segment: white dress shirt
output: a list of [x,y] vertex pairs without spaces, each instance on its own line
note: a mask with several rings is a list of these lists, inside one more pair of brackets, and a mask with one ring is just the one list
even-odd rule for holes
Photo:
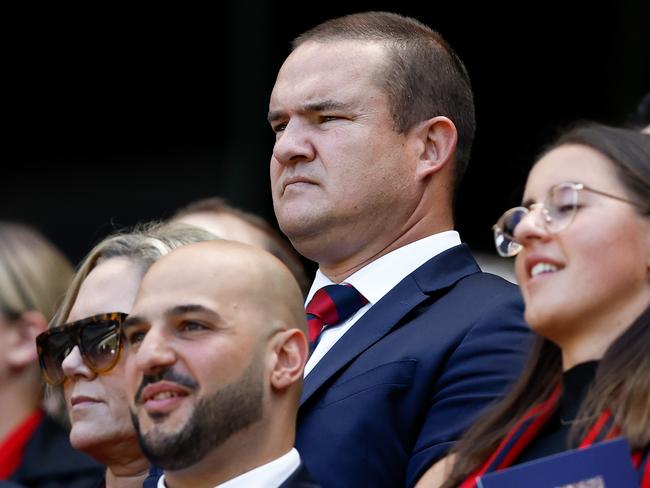
[[[282,484],[300,465],[300,457],[298,451],[293,447],[289,452],[274,460],[216,486],[215,488],[276,488]],[[164,474],[158,479],[157,488],[166,488]]]
[[[344,282],[353,286],[368,300],[368,304],[362,307],[346,321],[334,327],[326,327],[322,332],[317,346],[309,358],[305,368],[305,376],[309,374],[315,366],[341,337],[378,301],[407,276],[433,257],[461,243],[459,234],[455,231],[445,231],[419,240],[397,249],[375,260],[348,277]],[[307,297],[305,304],[309,303],[316,291],[323,287],[335,283],[318,270]]]

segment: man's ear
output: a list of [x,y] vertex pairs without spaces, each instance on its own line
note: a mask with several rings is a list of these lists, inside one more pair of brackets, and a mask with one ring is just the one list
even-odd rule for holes
[[417,132],[420,142],[420,147],[419,158],[416,170],[416,176],[418,180],[424,180],[447,166],[453,163],[457,141],[457,131],[455,125],[449,118],[443,116],[439,116],[426,120],[419,124],[414,128]]
[[275,339],[276,341],[274,345],[275,359],[271,373],[271,384],[273,388],[279,390],[287,388],[303,378],[304,367],[306,363],[308,355],[308,344],[304,333],[298,329],[288,329],[277,334]]
[[25,311],[11,326],[12,330],[10,336],[11,346],[8,350],[7,359],[9,364],[13,369],[18,370],[24,369],[37,361],[36,336],[47,329],[47,321],[41,312],[35,311]]

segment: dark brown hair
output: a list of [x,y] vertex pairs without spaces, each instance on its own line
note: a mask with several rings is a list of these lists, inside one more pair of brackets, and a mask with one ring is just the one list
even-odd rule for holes
[[[599,364],[595,378],[578,413],[579,418],[596,418],[603,411],[609,408],[633,450],[650,447],[650,345],[650,307],[622,334],[609,346]],[[476,421],[451,451],[456,455],[451,475],[443,486],[448,487],[457,486],[483,464],[526,411],[546,399],[562,375],[561,350],[547,339],[539,337],[532,351],[525,369],[514,388],[505,398]],[[609,159],[631,198],[645,208],[646,215],[650,206],[650,136],[636,131],[593,124],[583,124],[572,129],[559,137],[543,154],[566,144],[580,144],[594,149]],[[575,424],[568,436],[573,443],[581,437],[589,426]],[[617,259],[614,254],[609,259]]]
[[404,133],[417,123],[436,116],[445,116],[452,120],[459,132],[456,153],[454,186],[457,188],[468,165],[475,129],[475,115],[473,97],[470,80],[464,64],[440,34],[415,19],[388,12],[366,12],[344,16],[326,21],[302,34],[292,42],[293,49],[308,41],[323,43],[351,40],[383,43],[388,53],[388,64],[382,67],[384,72],[378,79],[379,87],[387,94],[396,132]]

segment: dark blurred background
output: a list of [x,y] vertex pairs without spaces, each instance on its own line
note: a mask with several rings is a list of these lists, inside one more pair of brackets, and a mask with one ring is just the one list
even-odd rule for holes
[[528,167],[539,150],[561,127],[580,118],[615,124],[624,123],[650,85],[650,9],[648,0],[622,0],[603,3],[545,2],[456,2],[452,4],[428,1],[319,3],[315,2],[226,0],[204,7],[100,7],[31,7],[3,15],[3,135],[0,176],[0,218],[24,221],[38,227],[76,262],[99,240],[112,230],[148,219],[168,217],[177,207],[197,198],[219,195],[274,222],[268,180],[268,163],[274,138],[265,120],[269,93],[293,36],[330,17],[366,10],[389,10],[416,17],[442,33],[466,63],[474,85],[478,127],[472,161],[458,201],[458,226],[464,239],[476,250],[491,250],[490,227],[503,210],[519,202]]

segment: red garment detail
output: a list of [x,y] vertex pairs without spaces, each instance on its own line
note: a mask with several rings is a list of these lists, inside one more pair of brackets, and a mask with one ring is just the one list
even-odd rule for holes
[[43,411],[37,410],[28,417],[15,428],[0,444],[0,480],[7,480],[21,464],[25,448],[32,435],[42,420],[44,415]]
[[325,290],[321,287],[314,295],[307,308],[307,313],[315,317],[308,320],[309,334],[309,338],[310,342],[315,341],[318,337],[325,324],[336,324],[339,320],[336,304],[332,300]]
[[[504,439],[496,450],[483,465],[482,465],[461,484],[459,488],[475,488],[479,477],[487,473],[497,457],[503,454],[509,443],[515,435],[520,435],[519,439],[510,446],[504,458],[494,470],[498,471],[510,467],[512,463],[526,447],[530,444],[545,422],[549,419],[555,408],[559,399],[560,389],[558,385],[549,398],[541,404],[529,410]],[[580,443],[579,448],[584,448],[601,441],[615,438],[621,434],[621,429],[615,425],[607,428],[612,415],[610,411],[606,410],[601,414]],[[641,488],[650,488],[650,462],[648,462],[641,474]],[[633,452],[632,461],[637,470],[643,456],[643,452]],[[522,432],[521,425],[533,416],[539,416]]]

